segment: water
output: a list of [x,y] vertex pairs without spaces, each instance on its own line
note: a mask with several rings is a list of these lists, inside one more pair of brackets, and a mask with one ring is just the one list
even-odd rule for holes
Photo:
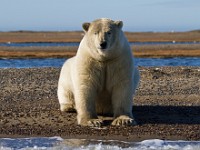
[[[0,59],[0,68],[24,68],[41,67],[61,67],[66,60],[67,59],[61,58],[44,58],[42,59]],[[135,58],[137,67],[138,66],[200,66],[200,58],[198,57],[176,57],[172,58]]]
[[38,149],[58,150],[112,150],[144,150],[191,150],[200,149],[200,141],[168,141],[156,139],[142,141],[140,142],[129,142],[110,140],[105,141],[101,140],[97,140],[75,139],[63,139],[59,137],[52,137],[48,138],[42,137],[44,138],[17,138],[13,139],[9,138],[4,138],[0,139],[0,149],[5,150],[15,150],[15,149],[19,150]]
[[43,59],[39,58],[36,58],[32,59],[0,59],[0,68],[25,68],[42,67],[61,67],[66,60],[67,59],[61,58],[41,58]]
[[200,66],[200,57],[174,57],[170,58],[136,58],[136,65],[141,66]]
[[[19,43],[14,43],[8,42],[6,43],[0,43],[0,46],[17,47],[28,47],[39,46],[37,47],[41,46],[44,47],[48,46],[52,47],[53,45],[53,47],[60,46],[79,46],[79,42],[35,42]],[[168,44],[200,44],[200,42],[199,41],[185,42],[180,42],[173,41],[169,42],[130,42],[130,45],[151,45]]]

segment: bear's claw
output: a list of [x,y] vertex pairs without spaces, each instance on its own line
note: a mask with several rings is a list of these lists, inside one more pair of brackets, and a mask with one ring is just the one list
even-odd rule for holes
[[92,119],[88,121],[88,126],[93,127],[101,127],[103,124],[103,120],[101,119]]
[[116,118],[112,123],[113,126],[133,126],[137,124],[135,120],[134,119],[127,116],[120,116]]

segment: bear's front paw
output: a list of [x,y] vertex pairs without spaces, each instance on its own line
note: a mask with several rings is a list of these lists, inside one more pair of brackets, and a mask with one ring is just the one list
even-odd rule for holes
[[93,127],[101,127],[103,124],[103,120],[101,119],[90,119],[88,122],[88,126]]
[[85,120],[87,119],[82,119],[79,124],[80,125],[84,126],[97,127],[101,127],[103,124],[103,120],[101,119],[89,119]]
[[132,126],[137,124],[135,120],[134,119],[124,115],[117,117],[112,123],[112,125],[117,126]]

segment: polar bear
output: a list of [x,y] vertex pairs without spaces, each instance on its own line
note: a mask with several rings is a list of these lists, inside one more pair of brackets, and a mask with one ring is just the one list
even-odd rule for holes
[[61,70],[58,85],[58,90],[57,92],[61,111],[71,111],[75,109],[77,113],[77,120],[79,125],[88,126],[99,126],[103,125],[103,120],[98,118],[97,114],[106,115],[113,115],[114,119],[111,125],[122,126],[133,125],[136,123],[132,114],[132,103],[135,92],[138,85],[140,76],[137,67],[135,67],[132,53],[128,42],[122,30],[123,22],[110,20],[111,19],[101,18],[103,19],[98,19],[90,23],[83,23],[82,27],[85,33],[84,37],[80,43],[76,56],[69,59],[65,62]]

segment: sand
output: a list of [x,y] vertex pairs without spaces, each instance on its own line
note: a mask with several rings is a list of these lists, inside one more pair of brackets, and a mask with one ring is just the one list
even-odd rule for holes
[[136,96],[133,101],[133,113],[138,123],[138,125],[130,127],[115,127],[110,125],[112,118],[99,116],[104,119],[106,125],[101,128],[82,127],[77,124],[76,117],[76,113],[61,113],[59,110],[59,105],[56,93],[57,91],[57,84],[60,68],[5,69],[0,69],[0,137],[11,137],[60,136],[64,138],[110,139],[129,141],[140,141],[146,139],[153,139],[155,138],[173,140],[200,140],[200,98],[200,67],[153,67],[149,68],[143,67],[139,67],[141,74],[141,82]]

